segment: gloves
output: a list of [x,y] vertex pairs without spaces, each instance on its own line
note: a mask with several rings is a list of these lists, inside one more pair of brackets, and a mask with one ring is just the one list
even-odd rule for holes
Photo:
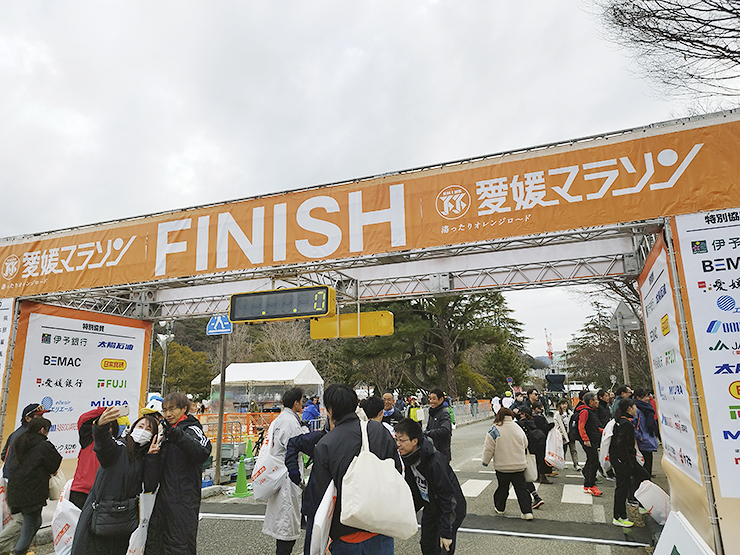
[[296,485],[300,486],[302,482],[300,472],[296,470],[293,470],[289,472],[289,477],[292,482]]
[[163,432],[166,436],[173,428],[173,427],[167,420],[163,418],[160,422],[163,428]]
[[452,539],[442,538],[440,538],[440,547],[449,552],[451,548],[452,543]]
[[482,461],[482,465],[485,467],[489,466],[488,465],[488,463],[483,463]]

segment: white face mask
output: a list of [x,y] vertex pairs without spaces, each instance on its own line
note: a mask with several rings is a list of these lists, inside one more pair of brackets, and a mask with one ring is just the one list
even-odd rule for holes
[[130,434],[133,440],[140,445],[144,445],[152,439],[153,435],[150,431],[140,428],[136,428]]

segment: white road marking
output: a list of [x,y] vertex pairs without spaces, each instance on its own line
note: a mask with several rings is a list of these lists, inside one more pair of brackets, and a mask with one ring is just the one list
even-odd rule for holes
[[542,539],[551,539],[567,541],[582,542],[594,544],[625,546],[628,547],[649,547],[648,544],[638,542],[585,537],[581,536],[565,536],[549,534],[514,532],[499,530],[492,530],[465,528],[458,528],[458,533],[474,533],[515,537]]
[[593,496],[583,491],[583,487],[579,485],[564,484],[561,500],[562,503],[569,503],[593,505]]
[[593,505],[594,521],[598,523],[606,523],[605,506],[600,504],[595,504],[597,505]]
[[495,471],[483,470],[482,470],[478,472],[480,473],[491,474],[495,474]]
[[482,461],[482,458],[473,458],[470,460],[475,461]]
[[[515,500],[517,499],[516,494],[513,488],[513,486],[510,486],[509,493],[507,499],[508,500]],[[535,482],[534,485],[536,490],[538,490],[540,484]]]
[[470,479],[465,481],[461,486],[462,491],[465,497],[476,497],[480,495],[487,487],[492,482],[489,480],[482,480]]

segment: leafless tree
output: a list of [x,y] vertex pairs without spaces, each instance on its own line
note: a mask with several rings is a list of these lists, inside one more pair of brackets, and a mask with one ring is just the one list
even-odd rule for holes
[[717,93],[730,96],[740,96],[740,0],[594,0],[612,40],[635,51],[636,56],[646,75],[674,92],[683,93]]

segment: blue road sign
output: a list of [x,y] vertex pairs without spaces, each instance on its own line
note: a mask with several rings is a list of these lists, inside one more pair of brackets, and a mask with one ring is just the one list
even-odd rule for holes
[[507,383],[511,384],[513,381],[512,377],[507,377]]
[[224,315],[220,316],[212,316],[207,324],[206,333],[208,336],[217,335],[223,335],[232,333],[232,325],[227,316]]

